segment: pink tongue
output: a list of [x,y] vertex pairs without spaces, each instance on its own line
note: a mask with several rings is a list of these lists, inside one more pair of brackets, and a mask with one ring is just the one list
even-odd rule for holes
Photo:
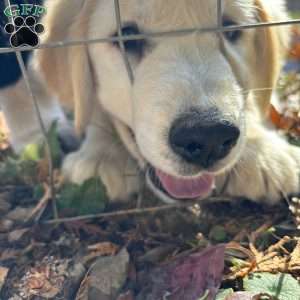
[[191,199],[202,198],[208,196],[213,188],[214,182],[214,176],[209,174],[204,174],[196,178],[189,179],[185,179],[173,177],[161,171],[156,169],[156,175],[159,179],[165,190],[173,197],[177,199]]

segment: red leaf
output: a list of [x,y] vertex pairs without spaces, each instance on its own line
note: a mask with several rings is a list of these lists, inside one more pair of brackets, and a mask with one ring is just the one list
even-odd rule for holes
[[217,245],[219,246],[210,247],[199,253],[196,253],[182,258],[176,259],[168,264],[155,269],[149,274],[145,275],[143,279],[144,285],[142,292],[138,295],[137,300],[160,300],[164,299],[177,300],[197,300],[208,291],[209,293],[207,300],[214,300],[221,283],[224,266],[224,259],[225,245]]
[[271,104],[270,111],[270,118],[273,124],[277,127],[281,126],[280,125],[281,120],[281,116],[274,106],[272,105]]

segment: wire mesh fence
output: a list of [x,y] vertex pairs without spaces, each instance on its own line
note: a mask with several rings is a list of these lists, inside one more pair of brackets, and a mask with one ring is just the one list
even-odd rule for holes
[[[47,137],[47,131],[39,107],[38,100],[34,94],[25,64],[21,53],[25,51],[31,51],[37,49],[69,47],[81,45],[100,43],[118,43],[119,45],[129,78],[133,83],[134,77],[128,56],[125,49],[125,42],[129,40],[143,40],[149,38],[155,39],[156,38],[175,38],[188,35],[208,33],[220,33],[239,30],[247,30],[257,28],[293,25],[300,24],[300,19],[285,20],[274,22],[259,22],[251,24],[234,25],[223,27],[223,10],[224,0],[216,0],[216,21],[215,26],[203,28],[204,27],[185,28],[176,30],[143,33],[139,34],[125,35],[122,32],[122,12],[120,8],[120,0],[110,0],[114,2],[115,17],[117,26],[117,35],[110,37],[101,37],[94,39],[70,40],[64,40],[47,43],[42,43],[35,47],[24,46],[19,48],[7,47],[0,48],[0,54],[15,53],[27,89],[37,116],[42,134],[45,140],[47,147],[47,154],[49,162],[49,185],[51,189],[50,196],[52,200],[53,213],[54,219],[45,223],[55,223],[89,219],[103,217],[110,217],[114,216],[153,212],[157,211],[189,206],[185,204],[164,205],[159,207],[153,207],[142,209],[139,208],[111,213],[104,213],[96,215],[89,215],[60,219],[57,212],[53,173],[53,165],[51,157],[51,149]],[[10,0],[4,0],[7,7],[12,5]],[[30,0],[23,1],[30,4]],[[14,22],[12,17],[12,22]]]

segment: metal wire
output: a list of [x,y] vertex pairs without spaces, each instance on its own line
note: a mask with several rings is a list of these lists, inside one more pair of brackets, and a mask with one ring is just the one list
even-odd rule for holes
[[[127,36],[122,35],[122,18],[119,0],[114,0],[115,15],[118,33],[118,35],[113,37],[101,37],[94,39],[70,40],[57,41],[55,42],[41,44],[35,47],[30,47],[14,48],[4,47],[0,48],[0,55],[4,53],[15,53],[28,91],[36,112],[41,131],[44,137],[48,151],[50,167],[49,165],[50,188],[52,188],[53,208],[54,217],[57,219],[57,210],[55,202],[55,193],[53,181],[53,169],[51,155],[51,151],[47,136],[47,133],[38,104],[32,89],[27,71],[22,57],[21,52],[36,49],[68,47],[87,44],[104,43],[109,43],[118,42],[130,81],[133,82],[134,78],[130,63],[124,44],[126,41],[135,40],[162,38],[174,38],[186,35],[208,33],[221,33],[230,31],[243,30],[266,27],[281,26],[300,24],[300,19],[276,22],[265,22],[224,27],[222,25],[223,0],[217,0],[217,19],[216,26],[207,28],[199,28],[199,27],[184,29],[167,31],[151,32]],[[60,219],[58,221],[62,222],[72,221],[72,218]],[[85,219],[94,218],[95,214],[91,216],[77,217]],[[10,5],[10,0],[5,0],[5,4]],[[141,210],[133,210],[132,213],[139,213]],[[158,206],[157,210],[162,209],[169,209],[163,206],[160,209]],[[57,222],[55,220],[48,222]],[[110,213],[105,216],[109,217]],[[103,215],[99,215],[99,217],[103,217]]]
[[118,40],[122,55],[127,71],[131,84],[132,82],[133,84],[134,78],[132,70],[125,47],[124,42],[121,38],[122,38],[122,27],[121,14],[120,9],[119,0],[114,0],[115,11],[115,15],[117,24],[118,32],[118,36],[119,40]]
[[[47,158],[48,158],[49,169],[49,179],[50,195],[52,202],[53,214],[55,219],[59,218],[58,217],[58,212],[56,204],[56,196],[54,182],[54,170],[52,157],[51,152],[51,147],[49,141],[48,142],[47,130],[43,120],[41,112],[39,107],[38,102],[33,92],[29,77],[20,49],[16,48],[14,52],[15,52],[18,63],[28,92],[34,108],[37,118],[41,133],[44,139]],[[11,5],[10,0],[5,0],[6,5],[9,6]],[[13,25],[14,23],[13,17],[12,21]]]
[[223,4],[223,0],[217,0],[217,24],[218,28],[221,28],[222,26],[222,22],[223,24],[222,20]]
[[65,41],[59,41],[50,43],[40,44],[39,46],[33,47],[26,46],[19,49],[4,47],[0,48],[0,53],[9,53],[19,51],[30,51],[34,49],[56,48],[65,47],[76,46],[84,44],[106,43],[110,43],[123,41],[136,40],[140,40],[150,38],[174,38],[182,36],[194,34],[209,33],[217,32],[219,33],[240,30],[245,30],[257,28],[267,27],[282,26],[300,24],[300,19],[293,20],[274,22],[264,22],[252,24],[236,25],[235,26],[202,28],[190,28],[178,30],[170,31],[150,32],[146,33],[127,36],[106,37],[102,37],[95,39],[85,39]]

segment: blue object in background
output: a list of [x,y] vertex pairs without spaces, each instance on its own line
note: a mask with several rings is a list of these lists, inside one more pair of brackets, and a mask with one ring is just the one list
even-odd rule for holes
[[[17,60],[15,53],[9,53],[1,54],[0,52],[0,89],[16,83],[21,77],[21,71],[19,66]],[[5,47],[11,47],[9,40],[11,36],[5,32],[4,29],[5,25],[10,21],[8,17],[5,16],[4,12],[6,5],[4,0],[0,0],[0,48]],[[43,1],[41,0],[10,0],[11,5],[18,4],[37,4],[41,5]],[[27,64],[32,51],[25,51],[21,53],[25,63]]]
[[300,61],[292,60],[288,60],[285,65],[283,69],[286,72],[291,72],[300,73]]

